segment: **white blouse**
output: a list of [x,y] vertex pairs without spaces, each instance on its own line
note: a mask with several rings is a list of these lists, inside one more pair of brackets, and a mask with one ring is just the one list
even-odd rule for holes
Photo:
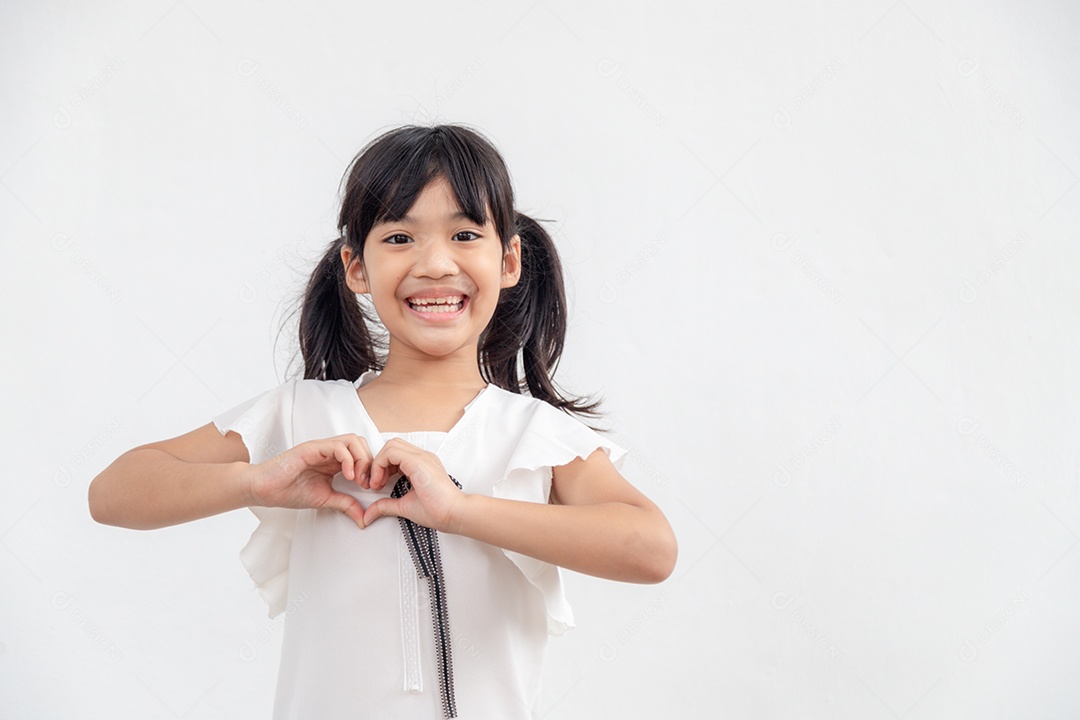
[[[267,605],[271,619],[285,613],[281,656],[273,719],[442,718],[428,580],[418,577],[396,517],[382,518],[363,530],[340,512],[329,510],[250,507],[260,521],[239,556]],[[548,502],[552,469],[603,447],[616,467],[622,469],[626,450],[550,404],[489,384],[472,400],[450,432],[380,433],[355,391],[378,375],[370,369],[356,381],[291,380],[212,418],[222,435],[231,430],[241,435],[253,463],[261,463],[302,442],[349,433],[363,436],[374,455],[390,437],[398,437],[435,454],[465,492],[540,503]],[[439,533],[450,629],[455,699],[459,720],[537,718],[547,637],[574,627],[572,611],[564,595],[560,567],[459,535]],[[361,489],[338,473],[332,487],[357,499],[363,507],[389,494],[400,472],[379,492]]]

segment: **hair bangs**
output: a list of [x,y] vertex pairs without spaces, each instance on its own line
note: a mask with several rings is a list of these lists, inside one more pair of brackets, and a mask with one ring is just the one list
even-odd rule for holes
[[454,141],[454,137],[443,133],[431,133],[403,153],[387,153],[384,157],[386,162],[381,168],[372,168],[372,174],[381,181],[372,185],[364,200],[370,209],[367,226],[400,221],[409,211],[422,191],[433,181],[442,176],[447,180],[459,208],[473,222],[479,225],[494,223],[490,200],[490,189],[495,186],[494,178],[490,177],[466,144]]

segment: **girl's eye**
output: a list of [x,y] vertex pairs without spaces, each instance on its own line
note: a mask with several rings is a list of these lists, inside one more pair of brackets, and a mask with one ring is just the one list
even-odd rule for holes
[[[391,244],[404,244],[404,242],[394,242],[398,239],[404,239],[406,242],[412,239],[407,235],[399,234],[387,237],[384,242]],[[462,238],[462,236],[473,236],[471,237],[464,237],[465,240],[470,240],[480,237],[477,233],[470,231],[463,231],[458,233],[453,237],[458,238]]]

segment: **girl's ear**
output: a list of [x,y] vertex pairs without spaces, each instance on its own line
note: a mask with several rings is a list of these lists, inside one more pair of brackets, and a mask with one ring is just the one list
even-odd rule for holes
[[520,236],[516,234],[511,239],[511,248],[505,252],[503,257],[502,288],[512,287],[516,285],[520,279],[521,267],[521,251]]
[[347,245],[342,247],[341,252],[341,258],[345,271],[345,278],[347,286],[356,294],[364,294],[370,292],[365,277],[364,277],[362,265],[359,258],[353,256],[352,249]]

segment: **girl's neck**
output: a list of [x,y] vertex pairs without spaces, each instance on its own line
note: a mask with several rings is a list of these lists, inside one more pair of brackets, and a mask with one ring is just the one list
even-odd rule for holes
[[420,358],[398,355],[388,357],[385,367],[374,381],[384,385],[395,385],[423,391],[431,390],[462,389],[480,390],[487,386],[481,374],[476,360],[468,361],[446,358]]

